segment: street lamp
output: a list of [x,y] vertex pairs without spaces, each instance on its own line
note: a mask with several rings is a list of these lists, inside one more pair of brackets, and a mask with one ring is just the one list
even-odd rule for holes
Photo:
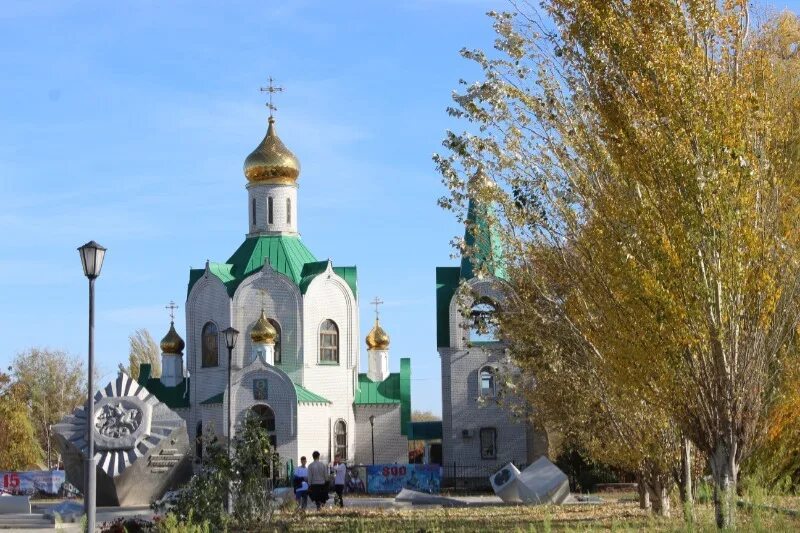
[[235,346],[238,337],[239,331],[230,326],[223,331],[228,351],[228,404],[227,413],[228,417],[227,430],[227,437],[228,453],[230,458],[231,446],[231,435],[232,421],[231,414],[232,392],[231,385],[232,363],[232,352]]
[[89,281],[89,328],[88,351],[88,394],[87,417],[87,453],[86,476],[84,486],[84,507],[87,517],[87,529],[90,533],[95,531],[96,495],[96,464],[94,450],[93,420],[94,414],[94,387],[93,382],[94,360],[94,281],[100,274],[104,259],[106,249],[94,241],[91,241],[78,248],[84,273]]
[[372,458],[372,463],[374,466],[375,462],[375,458],[374,437],[374,425],[375,417],[374,415],[370,415],[369,420],[371,427],[371,436]]

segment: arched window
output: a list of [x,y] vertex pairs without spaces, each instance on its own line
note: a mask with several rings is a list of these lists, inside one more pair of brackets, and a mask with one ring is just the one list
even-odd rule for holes
[[256,224],[256,200],[254,197],[251,202],[251,211],[252,225],[255,226]]
[[479,298],[473,305],[470,311],[469,320],[469,325],[470,333],[469,340],[475,342],[492,342],[497,340],[497,329],[496,316],[497,308],[495,304],[487,298]]
[[287,224],[291,224],[291,199],[287,197],[286,202],[286,212],[287,210],[286,217],[286,222]]
[[274,450],[277,445],[275,431],[275,418],[273,410],[269,406],[261,404],[251,407],[251,414],[258,419],[262,428],[269,433],[269,437],[270,443]]
[[202,421],[197,423],[196,431],[195,448],[195,452],[196,462],[201,462],[203,454],[203,436]]
[[339,363],[339,331],[335,322],[327,318],[321,325],[320,330],[320,362]]
[[281,355],[281,328],[278,322],[271,318],[268,318],[269,323],[273,326],[277,333],[275,338],[274,351],[274,362],[277,364],[282,362]]
[[273,222],[273,199],[270,195],[270,197],[268,197],[268,224],[272,224]]
[[495,369],[485,365],[479,372],[479,388],[481,397],[494,397],[496,394],[496,382]]
[[334,428],[335,446],[335,456],[339,457],[341,461],[345,461],[348,459],[347,452],[347,427],[345,421],[339,419],[335,424]]
[[202,367],[215,367],[219,365],[218,356],[218,330],[216,325],[212,322],[207,322],[202,329]]

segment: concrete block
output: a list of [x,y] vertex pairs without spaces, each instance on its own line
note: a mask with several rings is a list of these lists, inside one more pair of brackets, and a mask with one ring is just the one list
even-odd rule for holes
[[8,495],[4,494],[0,496],[0,514],[21,514],[25,513],[30,514],[31,512],[30,497],[26,495],[25,496],[17,495]]
[[567,476],[556,466],[545,457],[541,457],[521,472],[514,465],[510,463],[492,476],[490,481],[497,496],[507,503],[549,504],[560,504],[565,502],[569,496],[569,485]]

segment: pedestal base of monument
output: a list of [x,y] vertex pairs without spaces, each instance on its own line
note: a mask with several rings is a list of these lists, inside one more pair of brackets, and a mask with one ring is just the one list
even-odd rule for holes
[[495,494],[506,503],[547,504],[562,504],[569,498],[569,485],[567,476],[557,467],[545,457],[542,457],[520,472],[512,462],[508,464],[490,477],[490,481]]

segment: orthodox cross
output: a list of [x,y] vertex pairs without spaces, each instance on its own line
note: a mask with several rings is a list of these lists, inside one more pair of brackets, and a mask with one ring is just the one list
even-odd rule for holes
[[166,309],[169,309],[170,316],[171,320],[171,322],[174,322],[174,311],[180,307],[176,305],[174,301],[170,301],[168,306],[165,306]]
[[274,80],[271,76],[268,78],[269,84],[267,87],[261,87],[259,90],[262,92],[269,92],[269,101],[267,106],[270,111],[270,118],[274,117],[273,116],[273,111],[276,111],[277,109],[273,104],[273,94],[279,92],[283,92],[284,88],[273,85]]
[[377,321],[379,317],[379,307],[377,307],[385,302],[379,298],[377,296],[369,303],[376,306],[375,307],[376,319]]
[[262,311],[264,310],[265,306],[266,290],[264,289],[258,289],[258,291],[261,297],[261,307]]

